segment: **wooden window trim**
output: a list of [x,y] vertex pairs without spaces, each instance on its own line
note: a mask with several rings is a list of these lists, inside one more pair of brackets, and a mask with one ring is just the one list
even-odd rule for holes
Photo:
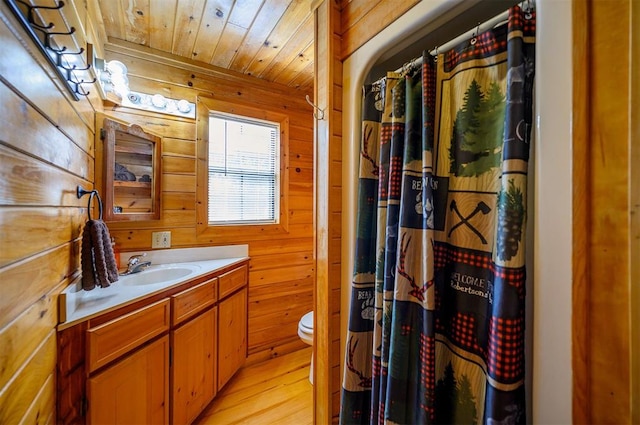
[[[278,235],[290,233],[288,220],[289,214],[289,116],[283,113],[219,99],[199,96],[196,103],[197,107],[196,120],[197,133],[196,144],[197,155],[196,174],[197,187],[196,192],[196,235],[198,242],[215,243],[230,243],[237,242],[240,235],[254,234],[267,235]],[[274,224],[208,225],[208,136],[209,116],[211,112],[220,112],[280,123],[280,197],[279,222]]]

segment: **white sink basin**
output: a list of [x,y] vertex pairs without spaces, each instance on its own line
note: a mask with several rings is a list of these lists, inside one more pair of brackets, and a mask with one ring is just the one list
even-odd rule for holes
[[[97,287],[89,291],[82,290],[81,277],[77,278],[61,292],[58,298],[59,306],[59,330],[65,329],[80,322],[121,307],[161,292],[192,279],[221,270],[239,262],[248,260],[248,245],[231,245],[229,246],[170,249],[149,252],[144,261],[151,261],[152,265],[141,272],[124,276],[119,276],[119,280],[106,288]],[[144,252],[131,252],[127,255],[142,255]],[[127,261],[129,257],[121,257],[122,261]]]
[[185,278],[197,271],[198,267],[194,266],[187,267],[183,266],[168,266],[170,267],[151,268],[138,273],[122,276],[119,279],[121,284],[129,286],[136,286],[162,284],[167,282]]

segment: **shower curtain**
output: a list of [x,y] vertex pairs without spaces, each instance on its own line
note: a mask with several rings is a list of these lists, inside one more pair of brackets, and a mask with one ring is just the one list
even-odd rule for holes
[[524,366],[525,246],[526,197],[534,70],[535,16],[516,6],[509,10],[508,23],[483,33],[434,58],[426,52],[420,66],[386,74],[386,79],[363,88],[362,130],[360,154],[358,208],[349,328],[347,335],[340,421],[344,423],[467,423],[512,424],[525,422]]

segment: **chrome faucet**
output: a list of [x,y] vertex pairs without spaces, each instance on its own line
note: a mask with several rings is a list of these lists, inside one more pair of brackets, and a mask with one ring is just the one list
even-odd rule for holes
[[120,275],[125,275],[137,273],[142,271],[151,265],[151,261],[141,261],[141,258],[145,257],[147,253],[144,253],[140,255],[134,255],[129,258],[127,266],[127,270]]

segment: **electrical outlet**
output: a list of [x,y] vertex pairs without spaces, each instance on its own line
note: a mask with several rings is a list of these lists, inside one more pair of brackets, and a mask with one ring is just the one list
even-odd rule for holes
[[152,232],[152,248],[171,248],[171,231],[165,231],[163,232]]

